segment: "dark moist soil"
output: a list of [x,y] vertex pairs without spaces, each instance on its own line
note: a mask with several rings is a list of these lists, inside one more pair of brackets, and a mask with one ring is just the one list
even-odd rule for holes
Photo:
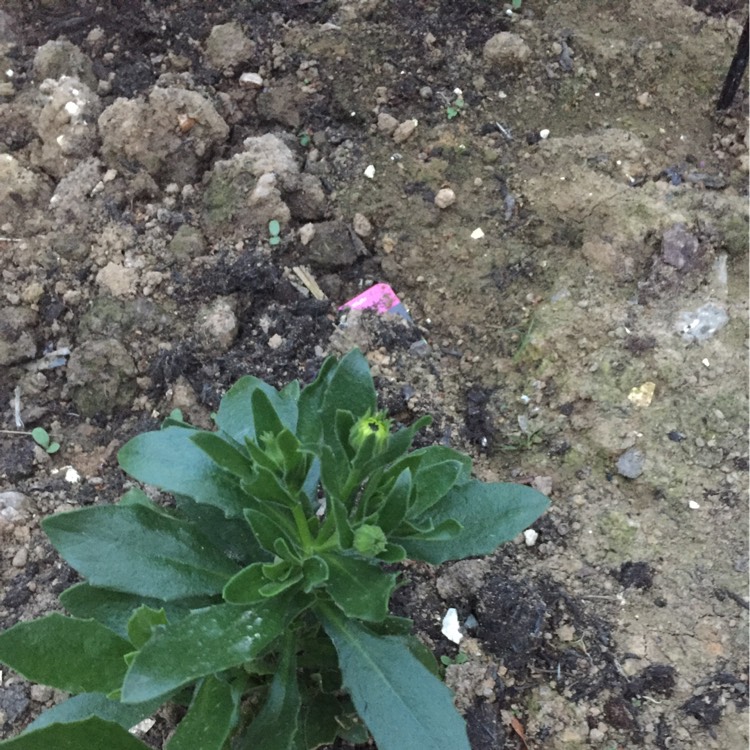
[[[521,537],[487,558],[439,566],[405,563],[392,610],[414,620],[416,632],[443,660],[474,750],[614,748],[736,748],[748,746],[747,445],[747,82],[725,113],[714,108],[748,11],[740,0],[526,1],[515,11],[501,1],[199,2],[6,1],[0,12],[0,427],[0,629],[60,608],[56,597],[78,579],[47,543],[38,522],[50,513],[117,500],[130,484],[115,460],[120,446],[179,407],[192,423],[207,428],[223,394],[239,377],[251,373],[279,387],[294,379],[310,383],[325,356],[359,346],[370,360],[382,407],[402,425],[430,412],[435,422],[417,438],[418,445],[443,443],[471,453],[480,479],[529,483],[553,499],[529,546]],[[12,737],[64,695],[0,672],[0,738]],[[342,317],[339,306],[374,282],[389,282],[411,313],[411,320],[371,313]],[[250,149],[245,139],[271,135],[275,168],[237,167]],[[181,716],[168,706],[140,736],[160,749]],[[47,429],[63,448],[52,456],[20,434],[18,420]],[[459,648],[440,633],[447,608],[456,607],[466,635]],[[484,47],[500,31],[514,35],[497,60]],[[448,187],[456,202],[438,209],[435,195]],[[268,243],[271,218],[281,223],[279,244]],[[403,140],[392,128],[418,122]],[[705,337],[689,333],[705,317]]]

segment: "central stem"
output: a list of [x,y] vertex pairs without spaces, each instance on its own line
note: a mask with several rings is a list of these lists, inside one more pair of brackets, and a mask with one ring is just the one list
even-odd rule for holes
[[295,505],[292,509],[292,511],[302,545],[305,555],[311,555],[313,551],[313,541],[310,529],[302,507],[299,505]]

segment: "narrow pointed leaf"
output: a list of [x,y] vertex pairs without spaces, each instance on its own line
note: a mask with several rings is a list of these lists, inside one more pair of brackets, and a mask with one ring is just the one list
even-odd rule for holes
[[299,398],[299,418],[297,435],[302,443],[317,443],[322,433],[321,415],[324,396],[329,383],[332,372],[337,363],[335,357],[328,357],[323,363],[314,381],[302,389]]
[[164,516],[139,505],[125,507],[113,506],[97,506],[55,515],[45,519],[42,524],[53,545],[67,561],[93,585],[165,600],[220,593],[227,580],[238,570],[238,566],[223,555],[191,524]]
[[225,670],[256,658],[283,630],[292,615],[297,614],[288,601],[270,599],[267,603],[254,605],[250,608],[221,604],[195,611],[177,623],[157,628],[149,641],[136,655],[126,675],[122,690],[122,702],[137,703],[163,696],[199,678]]
[[263,548],[272,554],[274,553],[274,543],[280,537],[293,545],[296,534],[296,530],[292,521],[283,515],[289,511],[279,508],[275,508],[268,502],[261,510],[249,509],[245,511],[245,517],[252,530],[255,537]]
[[38,730],[22,734],[14,739],[0,743],[1,750],[75,750],[146,750],[150,749],[143,743],[118,724],[94,717],[77,722],[51,725]]
[[276,435],[280,433],[284,426],[269,397],[262,389],[255,389],[251,396],[251,404],[253,412],[254,426],[257,437],[261,437],[266,433],[270,433]]
[[222,593],[225,601],[232,604],[250,604],[263,601],[264,597],[258,590],[269,581],[263,574],[263,563],[258,562],[248,566],[231,578],[226,584]]
[[463,465],[460,461],[448,460],[426,466],[421,465],[415,477],[416,496],[409,510],[409,515],[416,517],[433,507],[459,480],[463,472]]
[[69,692],[110,692],[120,687],[126,668],[124,656],[133,649],[130,643],[94,620],[84,620],[66,617],[57,612],[36,620],[20,623],[0,634],[0,660],[30,680]]
[[216,464],[192,439],[197,431],[178,427],[169,427],[163,430],[145,433],[132,438],[118,453],[119,465],[131,476],[145,483],[174,494],[186,495],[199,502],[218,506],[229,515],[236,517],[241,516],[242,508],[247,504],[236,477]]
[[409,647],[398,636],[374,636],[358,623],[348,620],[332,609],[325,609],[323,615],[325,628],[339,655],[344,684],[358,712],[371,732],[380,750],[470,750],[464,721],[454,708],[451,693],[413,654]]
[[104,720],[116,723],[126,729],[130,729],[144,719],[150,716],[159,708],[163,701],[159,699],[139,704],[124,704],[116,700],[111,699],[102,693],[93,693],[87,692],[72,697],[46,710],[31,724],[26,728],[25,733],[38,730],[56,723],[63,724],[78,722],[94,716]]
[[436,526],[449,519],[457,521],[463,528],[449,540],[422,541],[417,536],[397,540],[406,550],[409,557],[435,564],[467,557],[490,554],[501,544],[510,540],[527,528],[542,514],[549,504],[549,500],[539,492],[529,487],[506,483],[487,484],[474,480],[452,490],[430,510],[428,516]]
[[237,744],[237,750],[292,750],[295,736],[298,730],[301,701],[296,672],[296,660],[293,643],[289,642],[283,652],[281,661],[269,689],[265,704]]
[[238,707],[239,695],[229,684],[213,676],[209,676],[198,687],[186,715],[180,722],[175,732],[165,746],[165,750],[222,750],[238,719]]
[[384,572],[379,565],[359,558],[337,554],[322,554],[329,568],[327,591],[344,613],[350,617],[376,622],[382,621],[387,615],[390,596],[396,584],[396,575]]
[[410,468],[405,468],[399,475],[379,508],[372,507],[378,514],[378,525],[388,534],[402,522],[406,516],[412,489],[412,477]]
[[252,477],[252,461],[232,444],[216,433],[201,431],[196,431],[191,436],[192,442],[208,455],[211,460],[221,468],[242,479]]

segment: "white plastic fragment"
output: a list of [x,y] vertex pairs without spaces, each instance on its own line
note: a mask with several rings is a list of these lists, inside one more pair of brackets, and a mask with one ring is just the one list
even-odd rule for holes
[[688,504],[690,509],[692,510],[696,510],[700,509],[700,505],[697,501],[693,500],[690,500]]
[[533,547],[536,543],[540,534],[531,528],[524,530],[523,534],[525,543],[527,547]]
[[446,638],[456,644],[460,643],[464,635],[460,631],[457,609],[453,608],[449,608],[443,618],[441,632]]
[[539,132],[539,136],[542,140],[546,140],[549,136],[550,134],[550,130],[545,128],[546,129],[541,129]]
[[146,718],[134,726],[130,728],[129,733],[135,735],[145,735],[153,727],[155,723],[155,719],[151,718]]
[[705,367],[709,368],[710,366],[710,362],[708,358],[704,358],[703,360],[702,358],[702,363]]
[[370,179],[373,179],[375,175],[375,169],[374,165],[368,165],[364,171],[364,176]]
[[72,484],[80,482],[81,478],[79,473],[72,467],[68,467],[65,474],[65,481],[66,481]]
[[480,228],[476,228],[471,234],[471,238],[475,240],[483,238],[485,235],[482,229]]

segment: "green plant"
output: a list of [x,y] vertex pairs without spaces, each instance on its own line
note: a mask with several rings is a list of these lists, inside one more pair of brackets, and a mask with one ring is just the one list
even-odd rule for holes
[[450,103],[446,97],[445,101],[448,102],[446,106],[446,114],[449,121],[459,115],[465,104],[465,103],[461,89],[454,89],[455,99]]
[[521,9],[523,0],[511,0],[511,5],[512,9],[516,11]]
[[31,436],[35,443],[41,447],[49,454],[53,454],[59,451],[61,446],[58,442],[52,440],[48,432],[44,428],[38,427],[30,431],[8,430],[0,430],[1,434],[22,435]]
[[431,421],[427,416],[395,431],[383,413],[376,410],[376,394],[365,358],[356,349],[341,359],[327,358],[314,381],[302,390],[296,380],[279,391],[255,377],[243,377],[226,393],[215,416],[216,432],[192,428],[174,411],[159,430],[135,436],[117,454],[122,468],[136,479],[173,495],[173,501],[158,503],[134,487],[116,505],[89,507],[48,517],[42,524],[54,547],[85,580],[62,593],[61,601],[72,617],[54,613],[0,633],[0,660],[31,680],[77,694],[43,714],[16,738],[0,744],[11,749],[142,750],[147,746],[126,731],[168,701],[188,708],[165,750],[308,750],[342,737],[357,744],[372,734],[380,750],[469,750],[465,726],[438,674],[433,655],[410,632],[411,620],[389,614],[389,599],[400,578],[392,566],[407,557],[433,563],[487,554],[531,524],[546,509],[548,499],[531,488],[509,484],[485,484],[471,478],[471,459],[442,445],[410,450],[416,431]]
[[269,244],[272,246],[278,245],[280,242],[280,224],[276,219],[269,221],[268,225],[269,237]]

